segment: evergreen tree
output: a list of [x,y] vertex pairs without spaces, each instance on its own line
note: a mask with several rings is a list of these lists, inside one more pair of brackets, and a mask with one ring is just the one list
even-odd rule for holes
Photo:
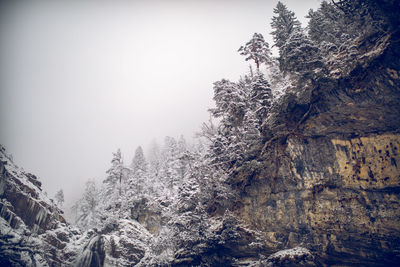
[[318,48],[301,30],[299,30],[291,34],[286,43],[282,46],[281,50],[280,65],[281,70],[285,72],[304,72],[311,71],[317,68],[322,68],[324,64]]
[[161,171],[162,175],[162,180],[163,178],[166,188],[166,190],[173,194],[177,186],[181,180],[179,174],[179,155],[178,144],[175,138],[167,136],[164,140],[164,145],[162,153],[163,162]]
[[[339,46],[348,39],[349,27],[351,24],[346,21],[345,18],[344,13],[337,8],[333,5],[323,1],[321,5],[317,11],[311,9],[306,17],[310,19],[308,25],[308,35],[311,40],[318,44],[325,42],[333,44]],[[354,32],[354,30],[350,30]]]
[[331,53],[336,53],[339,47],[344,46],[350,46],[349,42],[357,38],[360,34],[359,26],[354,23],[353,19],[348,16],[342,11],[334,5],[327,2],[323,1],[317,12],[311,9],[308,13],[307,18],[309,18],[308,29],[308,37],[316,44],[317,44],[322,53],[325,57],[329,57]]
[[277,15],[272,18],[271,26],[274,30],[272,34],[274,38],[275,44],[279,49],[279,58],[280,68],[284,73],[289,72],[295,72],[308,71],[322,66],[318,48],[313,44],[303,32],[301,25],[295,16],[294,12],[288,10],[286,6],[279,1],[273,12]]
[[301,25],[293,12],[287,9],[287,8],[283,3],[279,1],[273,11],[276,15],[272,19],[271,26],[273,30],[272,33],[275,44],[281,52],[281,49],[285,44],[291,35],[295,32],[301,30]]
[[277,59],[273,59],[267,70],[266,74],[265,72],[266,79],[270,82],[273,100],[273,102],[280,98],[283,94],[284,95],[286,90],[291,84],[289,77],[285,76],[281,71],[279,67],[279,62]]
[[154,140],[153,140],[148,151],[148,159],[150,171],[155,177],[158,177],[161,167],[161,150],[159,144]]
[[140,146],[135,150],[135,154],[134,157],[132,161],[128,184],[128,189],[133,191],[135,192],[128,192],[131,194],[140,194],[145,192],[147,188],[145,188],[146,184],[147,173],[148,165],[144,155],[143,150],[141,146]]
[[134,171],[138,171],[139,170],[143,172],[146,172],[147,170],[147,164],[142,147],[140,146],[135,150],[135,154],[134,157],[132,161],[131,167]]
[[103,186],[100,192],[101,206],[99,209],[101,214],[102,220],[106,221],[110,219],[115,219],[120,217],[122,213],[121,206],[122,206],[122,202],[125,197],[126,181],[127,176],[123,174],[126,170],[123,165],[122,153],[119,148],[116,153],[113,153],[113,157],[111,161],[111,167],[105,172],[108,174],[106,178],[103,182]]
[[246,43],[245,46],[241,46],[238,51],[242,55],[246,56],[246,61],[250,60],[254,60],[254,61],[256,65],[258,71],[259,69],[260,64],[265,63],[269,63],[271,60],[271,52],[268,44],[264,39],[263,35],[255,32],[251,40]]
[[85,185],[85,190],[82,197],[73,207],[75,214],[75,222],[77,226],[81,229],[86,230],[98,226],[99,220],[98,206],[99,202],[97,189],[94,180],[88,179]]
[[214,99],[216,106],[216,108],[210,110],[213,116],[217,118],[222,118],[221,122],[225,128],[229,129],[236,128],[242,124],[245,113],[246,107],[246,94],[243,90],[243,88],[239,87],[237,84],[225,79],[223,79],[214,83]]
[[121,195],[122,179],[123,177],[122,172],[123,168],[123,164],[122,155],[120,149],[118,149],[116,153],[113,153],[113,157],[111,161],[111,168],[106,171],[108,175],[108,177],[102,182],[109,185],[109,190],[114,191],[109,193],[111,193],[115,192],[118,188],[119,194],[120,195]]
[[148,174],[147,179],[149,184],[148,189],[151,193],[152,194],[157,195],[161,192],[160,187],[163,187],[162,186],[159,181],[160,181],[161,171],[162,167],[162,163],[161,150],[159,144],[154,140],[153,140],[148,151],[147,156],[148,154],[147,160],[148,158]]
[[106,172],[108,175],[107,180],[106,178],[105,182],[121,183],[122,176],[122,172],[123,164],[122,155],[120,149],[118,149],[116,153],[113,153],[113,157],[111,161],[111,168],[106,171]]
[[60,207],[62,207],[62,206],[64,202],[64,194],[62,189],[60,189],[55,195],[56,204]]
[[191,156],[185,139],[183,135],[181,135],[178,140],[177,146],[179,155],[178,170],[179,178],[182,182],[184,178],[188,170],[188,166],[189,162],[188,162]]
[[272,92],[269,83],[261,72],[257,72],[255,76],[251,80],[251,108],[254,112],[257,118],[258,129],[266,117],[268,112],[271,105],[272,97]]
[[243,143],[244,139],[243,125],[247,110],[248,110],[248,93],[246,92],[246,88],[224,79],[214,83],[214,97],[216,108],[210,110],[212,115],[217,118],[221,118],[220,124],[218,128],[218,132],[211,149],[214,150],[216,162],[225,162],[229,165],[234,162],[240,161],[246,149]]

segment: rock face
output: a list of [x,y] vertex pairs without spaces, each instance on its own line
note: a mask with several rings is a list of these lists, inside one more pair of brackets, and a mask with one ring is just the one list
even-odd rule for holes
[[10,222],[11,227],[16,227],[21,223],[23,223],[37,232],[42,233],[47,230],[55,228],[55,222],[61,218],[61,211],[57,209],[54,205],[48,204],[52,202],[41,192],[40,183],[34,175],[24,172],[20,169],[16,168],[8,156],[6,156],[4,148],[0,147],[1,152],[0,169],[0,198],[1,196],[0,209],[1,217]]
[[25,172],[14,164],[12,158],[5,151],[4,147],[0,146],[0,255],[0,266],[60,266],[69,262],[73,256],[77,255],[77,247],[66,249],[67,244],[74,241],[80,233],[66,225],[60,209],[42,192],[40,181],[33,175]]
[[253,228],[263,233],[268,247],[277,250],[305,245],[317,256],[318,261],[324,264],[393,265],[400,262],[400,121],[400,47],[395,44],[399,39],[399,35],[381,37],[374,42],[375,46],[363,49],[369,53],[360,56],[358,65],[350,72],[338,77],[314,81],[298,95],[288,95],[274,116],[270,117],[263,130],[265,137],[263,151],[252,161],[235,169],[230,182],[240,195],[237,202],[232,206],[237,216]]
[[4,147],[0,146],[0,266],[76,266],[87,267],[116,266],[128,266],[139,263],[146,253],[150,242],[150,233],[139,223],[135,221],[122,220],[111,223],[99,231],[94,229],[83,232],[67,224],[61,215],[62,211],[43,193],[40,187],[41,184],[36,177],[25,172],[14,164],[11,157],[5,151]]

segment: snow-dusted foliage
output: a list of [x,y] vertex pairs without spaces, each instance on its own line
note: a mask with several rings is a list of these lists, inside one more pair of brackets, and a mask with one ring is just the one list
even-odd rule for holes
[[[132,162],[129,167],[124,165],[120,151],[112,155],[111,166],[101,187],[97,189],[93,180],[87,182],[84,196],[73,206],[76,213],[76,225],[84,231],[95,227],[98,231],[108,234],[106,247],[111,253],[105,261],[112,265],[118,262],[124,266],[123,260],[117,260],[121,255],[121,241],[125,242],[120,233],[115,231],[121,227],[121,223],[135,222],[148,231],[151,242],[142,245],[142,251],[137,261],[145,262],[144,267],[150,264],[161,265],[166,264],[172,260],[175,252],[182,244],[197,243],[204,239],[201,233],[206,230],[207,205],[211,205],[209,201],[218,192],[220,201],[225,201],[228,190],[221,185],[219,180],[223,175],[210,166],[209,160],[206,156],[204,140],[198,139],[195,145],[189,145],[182,135],[177,140],[172,137],[166,137],[161,148],[153,143],[147,160],[141,147],[137,148]],[[136,249],[140,245],[135,244]]]
[[311,72],[316,69],[324,67],[324,64],[320,52],[319,48],[300,30],[299,30],[292,33],[289,37],[285,43],[281,48],[280,67],[282,71],[287,72],[301,72],[299,73]]
[[273,37],[275,44],[280,50],[285,44],[291,35],[295,32],[301,30],[301,25],[293,12],[289,10],[283,3],[279,1],[273,11],[275,15],[272,18],[271,26],[273,30],[271,33]]
[[260,133],[262,124],[269,111],[272,101],[272,91],[269,83],[266,79],[264,74],[258,71],[255,74],[251,72],[243,77],[236,83],[224,79],[214,83],[214,98],[216,107],[210,110],[211,114],[220,121],[217,126],[210,124],[203,124],[203,135],[207,137],[211,141],[210,152],[210,156],[216,164],[227,167],[233,164],[243,161],[248,153],[253,150],[260,140]]
[[350,39],[354,39],[360,35],[360,32],[356,30],[352,19],[334,5],[323,0],[320,7],[315,11],[311,9],[306,17],[310,19],[308,25],[308,32],[309,38],[317,44],[325,43],[327,44],[331,44],[332,48],[331,49],[337,48]]
[[338,52],[340,48],[351,46],[351,42],[362,34],[360,28],[351,16],[346,16],[346,14],[336,6],[323,0],[319,9],[315,11],[311,9],[306,17],[310,19],[307,28],[309,37],[321,51],[321,55],[328,60],[329,60],[331,56]]
[[55,200],[57,205],[60,207],[62,207],[62,206],[64,202],[64,194],[62,189],[61,189],[58,191],[57,192],[54,197]]
[[265,41],[263,35],[259,33],[254,33],[254,34],[251,40],[246,43],[245,46],[241,46],[238,51],[241,55],[246,56],[246,61],[251,60],[255,62],[257,69],[258,70],[259,70],[260,64],[266,63],[266,64],[270,63],[271,59],[271,52],[269,48],[269,44]]
[[279,2],[274,10],[275,15],[272,19],[271,26],[274,30],[271,34],[273,35],[275,44],[279,49],[279,62],[280,70],[285,73],[310,72],[317,68],[322,68],[323,64],[318,47],[310,40],[306,34],[304,34],[300,23],[293,12],[287,9],[285,5]]
[[99,204],[98,193],[95,182],[94,180],[88,180],[85,186],[85,190],[81,199],[73,207],[73,211],[75,216],[75,220],[76,226],[82,229],[89,229],[97,226],[99,220],[98,207]]

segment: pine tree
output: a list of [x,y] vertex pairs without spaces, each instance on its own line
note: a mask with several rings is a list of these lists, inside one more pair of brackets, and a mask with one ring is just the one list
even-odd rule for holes
[[263,35],[255,32],[251,40],[246,43],[245,46],[241,46],[238,51],[242,55],[246,56],[246,61],[250,60],[254,60],[255,64],[256,64],[257,70],[259,70],[260,64],[267,63],[271,62],[271,52],[268,44],[264,39]]
[[108,175],[108,177],[102,182],[109,185],[109,190],[114,191],[109,193],[114,193],[118,188],[119,190],[119,195],[121,195],[122,186],[122,182],[123,174],[122,176],[123,164],[122,155],[120,149],[118,149],[116,153],[113,153],[113,157],[111,161],[111,168],[106,171]]
[[229,130],[232,128],[236,128],[242,124],[245,113],[246,107],[246,95],[244,91],[237,84],[225,79],[223,79],[214,83],[214,99],[216,106],[216,108],[210,110],[213,116],[217,118],[222,118],[222,122],[223,126]]
[[146,178],[148,166],[147,162],[144,155],[143,150],[141,146],[140,146],[136,149],[134,157],[131,164],[132,174],[130,175],[129,184],[129,189],[134,190],[136,194],[139,194],[144,193],[145,187]]
[[261,72],[257,72],[255,76],[251,80],[251,108],[254,112],[258,120],[258,128],[260,127],[263,121],[266,117],[268,112],[271,105],[272,97],[272,92],[269,83]]
[[279,1],[273,11],[276,15],[272,19],[271,26],[273,30],[272,33],[275,44],[280,50],[285,44],[289,38],[293,33],[298,31],[301,29],[301,25],[293,12],[287,9],[285,5]]
[[289,38],[286,43],[282,46],[281,50],[280,65],[280,69],[285,72],[309,72],[315,69],[320,68],[324,66],[323,60],[321,56],[319,48],[300,30],[291,34]]
[[98,196],[96,185],[94,180],[88,179],[85,185],[85,190],[82,197],[73,207],[75,214],[75,222],[77,226],[81,229],[86,230],[90,228],[98,226],[99,222],[99,216],[100,214],[98,208],[99,201]]
[[106,179],[103,181],[103,185],[100,191],[99,197],[101,200],[99,211],[101,215],[103,223],[105,223],[110,220],[114,220],[119,218],[123,215],[123,211],[121,207],[125,199],[127,174],[125,174],[127,170],[123,165],[122,153],[119,148],[116,153],[113,153],[113,157],[111,161],[111,167],[106,171],[107,175]]
[[323,1],[317,12],[311,9],[308,13],[307,18],[309,18],[308,29],[308,36],[319,48],[324,56],[327,57],[332,53],[337,51],[340,46],[345,45],[349,45],[349,40],[353,40],[359,36],[360,32],[354,21],[338,8],[334,5],[327,2]]
[[245,88],[237,84],[224,79],[214,83],[214,97],[216,108],[210,110],[212,115],[217,118],[221,118],[220,124],[218,127],[218,132],[213,142],[212,149],[216,153],[214,159],[218,162],[225,162],[229,165],[234,162],[240,161],[242,159],[246,149],[244,143],[243,144],[244,138],[243,125],[247,110],[248,110],[248,94]]
[[176,187],[180,182],[179,169],[179,155],[178,144],[175,138],[167,136],[164,140],[164,146],[162,151],[162,155],[163,161],[161,173],[162,173],[162,177],[161,177],[165,184],[166,188],[165,188],[170,194],[174,194]]
[[63,207],[62,206],[64,202],[64,194],[62,189],[60,189],[55,195],[54,197],[56,201],[56,203],[59,207]]
[[147,162],[145,158],[143,150],[141,146],[140,146],[135,150],[135,154],[134,157],[132,161],[131,168],[134,170],[139,170],[143,172],[147,171]]
[[179,155],[178,170],[179,178],[182,182],[184,178],[188,169],[189,162],[187,161],[191,158],[188,146],[185,139],[183,135],[181,135],[178,140],[177,146]]
[[343,40],[341,35],[346,34],[347,28],[343,26],[344,17],[344,13],[337,9],[335,6],[323,1],[321,5],[317,11],[311,9],[306,17],[310,19],[308,25],[308,35],[311,40],[318,44],[325,42],[334,44],[338,47]]
[[157,140],[153,140],[148,151],[148,160],[149,164],[150,172],[154,174],[154,175],[156,178],[159,174],[161,167],[161,150],[159,144],[155,141]]
[[272,34],[274,38],[275,44],[279,49],[279,58],[280,68],[284,73],[289,72],[301,72],[310,71],[316,68],[319,68],[323,66],[319,51],[316,45],[313,44],[303,32],[301,25],[295,16],[294,12],[288,10],[286,6],[279,1],[273,12],[277,15],[272,18],[271,26],[274,30]]
[[282,73],[279,67],[279,62],[277,59],[273,59],[265,75],[267,80],[270,82],[273,99],[273,103],[275,101],[285,94],[286,89],[291,85],[290,79]]

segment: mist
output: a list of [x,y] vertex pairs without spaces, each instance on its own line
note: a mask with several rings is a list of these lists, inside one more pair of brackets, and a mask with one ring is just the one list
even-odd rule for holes
[[[235,81],[248,70],[248,63],[236,50],[249,40],[254,32],[260,32],[272,46],[270,22],[273,8],[278,1],[114,1],[106,3],[102,1],[60,1],[2,2],[0,11],[0,141],[15,158],[17,164],[40,177],[44,189],[52,197],[59,188],[64,190],[67,206],[79,196],[87,179],[94,178],[100,181],[104,178],[114,151],[121,147],[125,163],[129,164],[137,146],[141,145],[145,147],[155,139],[161,144],[165,136],[177,137],[182,134],[190,140],[203,121],[207,121],[209,117],[207,110],[212,107],[213,82],[225,78]],[[283,1],[304,24],[308,9],[320,5],[318,0],[298,1]]]

